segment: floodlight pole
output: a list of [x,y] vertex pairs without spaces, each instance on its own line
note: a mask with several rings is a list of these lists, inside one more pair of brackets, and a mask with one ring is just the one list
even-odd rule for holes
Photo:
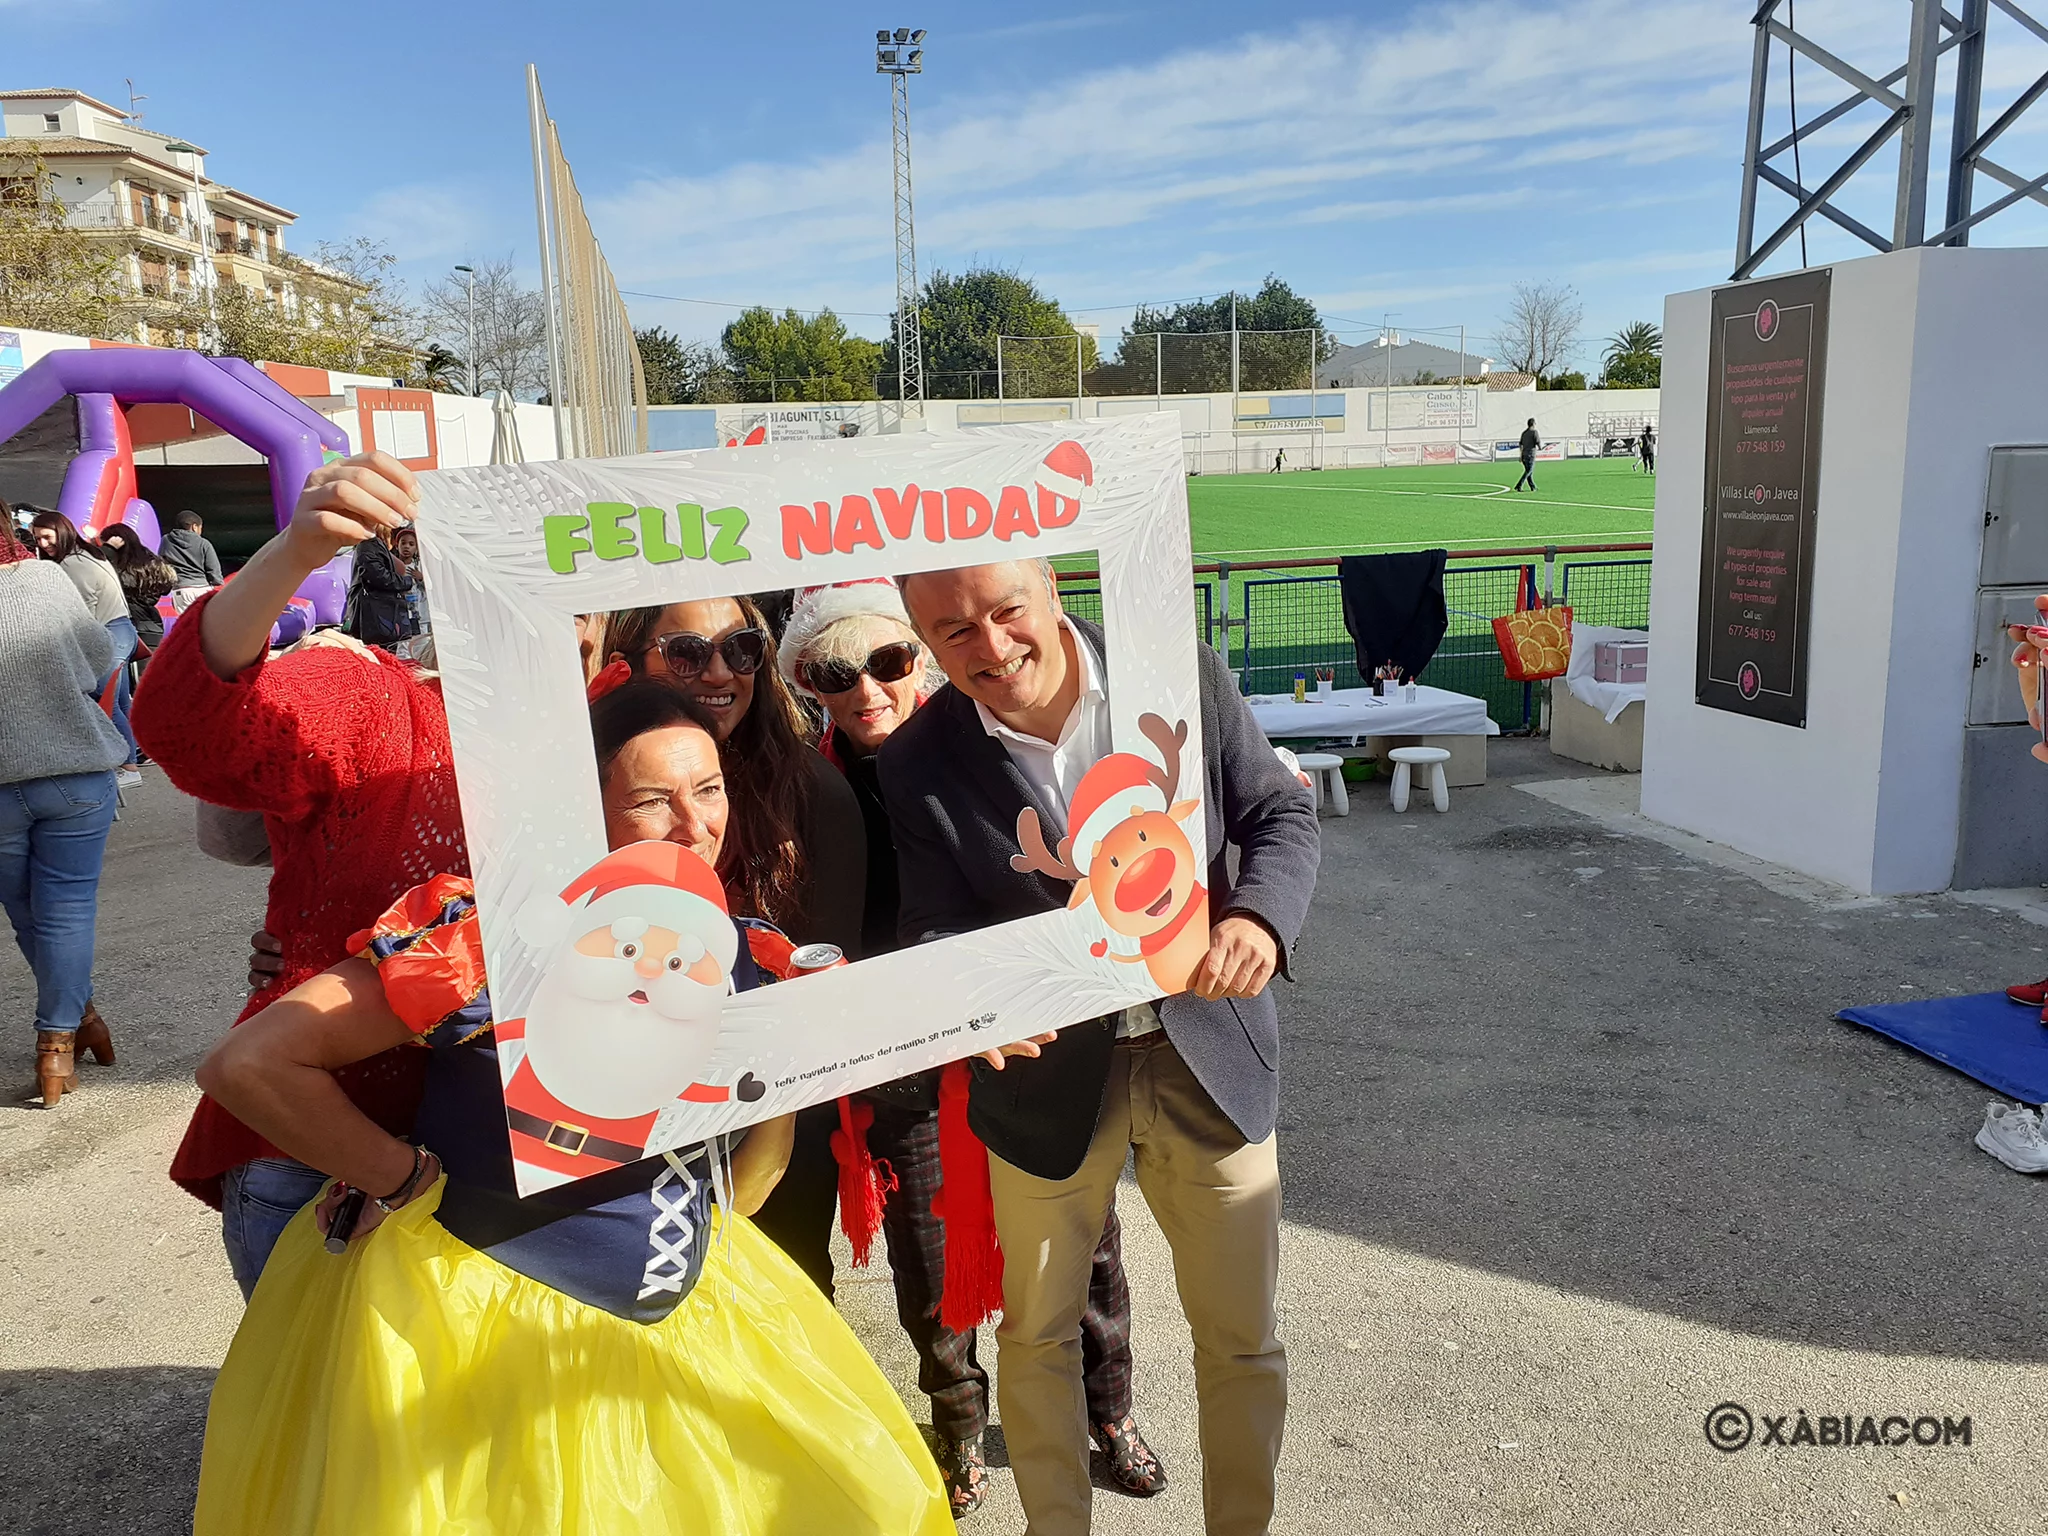
[[999,406],[999,420],[1006,420],[1006,411],[1003,404],[1006,400],[1002,348],[1003,338],[999,331],[996,338]]
[[876,71],[892,77],[893,198],[896,257],[896,333],[899,363],[899,422],[914,410],[922,416],[925,386],[915,245],[907,78],[921,71],[925,29],[877,30]]

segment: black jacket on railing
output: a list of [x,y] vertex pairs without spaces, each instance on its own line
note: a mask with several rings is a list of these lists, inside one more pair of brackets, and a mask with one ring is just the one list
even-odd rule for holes
[[1359,675],[1369,685],[1378,667],[1392,662],[1406,679],[1417,677],[1432,659],[1447,630],[1448,612],[1444,589],[1445,549],[1344,557],[1338,563],[1344,623],[1355,644]]

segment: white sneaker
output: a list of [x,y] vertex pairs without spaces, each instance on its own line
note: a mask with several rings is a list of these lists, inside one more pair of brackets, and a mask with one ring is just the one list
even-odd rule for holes
[[120,768],[116,773],[116,782],[118,787],[125,788],[140,785],[143,781],[143,776],[138,767],[130,765]]
[[2048,1139],[2044,1139],[2041,1119],[2033,1111],[2023,1106],[1995,1102],[1987,1106],[1984,1123],[1974,1138],[1977,1146],[2010,1168],[2025,1173],[2048,1172]]

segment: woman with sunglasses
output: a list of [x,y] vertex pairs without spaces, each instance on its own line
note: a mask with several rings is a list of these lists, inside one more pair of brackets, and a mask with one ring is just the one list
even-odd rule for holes
[[[778,664],[787,683],[818,701],[828,719],[820,750],[851,784],[865,826],[868,858],[862,953],[870,956],[895,949],[900,887],[893,839],[876,772],[876,752],[943,681],[914,633],[894,582],[880,578],[799,591],[784,635]],[[930,1397],[938,1463],[956,1519],[979,1507],[988,1485],[983,1438],[989,1415],[988,1377],[977,1359],[975,1329],[950,1329],[937,1317],[945,1272],[945,1235],[932,1207],[941,1186],[938,1073],[915,1074],[860,1096],[874,1116],[867,1132],[868,1152],[892,1168],[898,1185],[887,1197],[881,1221],[902,1325],[919,1357],[919,1387]],[[1130,1300],[1122,1266],[1120,1228],[1113,1206],[1094,1257],[1087,1308],[1082,1319],[1083,1380],[1091,1427],[1108,1460],[1111,1477],[1127,1492],[1146,1497],[1166,1487],[1165,1471],[1140,1434],[1133,1415]]]
[[[725,769],[731,821],[718,871],[736,913],[772,922],[799,944],[829,943],[853,960],[860,956],[867,852],[861,814],[846,782],[809,742],[810,725],[776,668],[774,643],[758,605],[743,595],[625,611],[611,615],[605,644],[609,655],[639,675],[661,679],[693,701],[713,724]],[[833,1289],[830,1232],[838,1196],[838,1172],[829,1141],[839,1122],[835,1105],[829,1103],[799,1112],[790,1166],[755,1222],[830,1297]]]

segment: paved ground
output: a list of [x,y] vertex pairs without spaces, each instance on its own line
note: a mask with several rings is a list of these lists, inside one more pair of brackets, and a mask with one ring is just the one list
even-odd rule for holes
[[[1497,743],[1492,784],[1456,795],[1452,814],[1394,816],[1368,791],[1349,820],[1326,820],[1324,879],[1285,1008],[1282,1143],[1288,1194],[1283,1311],[1294,1381],[1280,1532],[1972,1532],[2037,1526],[2048,1456],[2047,1224],[2041,1185],[1991,1163],[1968,1139],[1988,1095],[1969,1081],[1829,1017],[1846,1003],[1988,987],[2048,969],[2048,932],[2014,914],[1943,899],[1874,902],[1634,835],[1607,778],[1525,794],[1514,786],[1569,775],[1538,743]],[[189,849],[189,808],[153,774],[115,834],[101,921],[100,996],[124,1055],[56,1113],[0,1103],[0,1524],[20,1533],[174,1532],[186,1528],[208,1385],[240,1311],[207,1213],[161,1175],[191,1100],[190,1067],[236,1006],[242,937],[260,914],[262,874],[208,864]],[[1099,1529],[1132,1534],[1200,1529],[1190,1355],[1159,1233],[1129,1187],[1123,1202],[1137,1310],[1140,1411],[1176,1482],[1149,1504],[1101,1494]],[[1701,1432],[1708,1408],[1729,1399],[1765,1416],[1970,1415],[1968,1447],[1711,1450]],[[911,1361],[880,1272],[845,1284],[844,1310],[907,1393]],[[970,1532],[1022,1529],[1006,1473]],[[0,998],[22,1019],[28,978],[12,950],[0,956]],[[0,1084],[28,1087],[26,1039]]]

